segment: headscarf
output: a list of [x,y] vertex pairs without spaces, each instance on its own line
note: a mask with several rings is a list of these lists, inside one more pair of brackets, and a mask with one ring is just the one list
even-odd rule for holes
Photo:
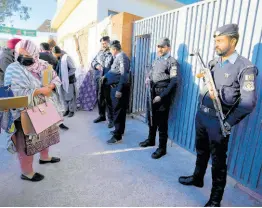
[[8,39],[7,46],[9,49],[15,49],[16,44],[22,40],[18,38],[14,38],[9,40]]
[[16,53],[17,51],[18,55],[20,50],[24,50],[28,52],[29,55],[33,58],[34,62],[35,63],[30,66],[26,66],[27,70],[34,73],[39,74],[44,70],[48,68],[48,62],[44,61],[39,59],[39,50],[35,44],[32,41],[28,40],[22,40],[18,43],[20,43],[16,49]]
[[[16,60],[19,54],[19,51],[23,49],[28,52],[29,55],[33,58],[35,63],[30,66],[25,66],[28,71],[29,71],[35,76],[34,74],[37,74],[41,76],[41,72],[49,67],[49,63],[45,61],[39,59],[39,50],[35,44],[32,41],[28,40],[22,40],[17,44],[15,49],[16,53]],[[53,74],[52,78],[51,83],[61,83],[61,81],[54,70],[53,69]]]

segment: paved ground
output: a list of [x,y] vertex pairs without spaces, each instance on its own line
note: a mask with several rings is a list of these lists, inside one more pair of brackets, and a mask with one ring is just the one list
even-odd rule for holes
[[[61,157],[62,160],[60,164],[39,166],[37,163],[38,156],[35,156],[35,169],[46,176],[45,180],[39,183],[34,183],[23,181],[19,179],[19,166],[15,155],[11,155],[3,149],[4,139],[0,139],[0,206],[114,206],[203,206],[210,195],[211,182],[210,167],[207,173],[205,180],[205,187],[201,189],[193,187],[186,187],[179,184],[177,180],[180,175],[192,173],[195,161],[195,156],[174,144],[172,148],[169,141],[168,153],[165,157],[159,160],[153,160],[150,156],[155,148],[140,149],[137,144],[147,136],[147,126],[139,121],[132,119],[128,119],[127,124],[127,130],[125,134],[123,143],[115,146],[108,146],[105,141],[110,138],[109,129],[105,127],[107,123],[93,124],[92,121],[96,116],[97,112],[78,112],[75,117],[66,120],[66,124],[70,127],[69,131],[61,133],[61,143],[51,148],[52,155]],[[236,182],[232,179],[228,177],[228,182],[222,206],[262,206],[259,203],[240,190],[234,187]]]

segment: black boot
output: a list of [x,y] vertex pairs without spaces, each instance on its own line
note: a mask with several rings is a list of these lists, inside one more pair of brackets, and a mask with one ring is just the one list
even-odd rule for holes
[[113,128],[114,126],[114,122],[113,121],[109,121],[108,126],[108,128]]
[[145,141],[139,143],[139,146],[142,147],[155,146],[155,141],[150,139],[146,139]]
[[191,186],[189,185],[193,186],[191,185],[201,188],[205,185],[204,184],[203,179],[198,178],[193,175],[191,176],[183,176],[179,177],[179,183],[180,183],[184,185]]
[[151,157],[154,159],[158,159],[165,155],[166,155],[166,149],[161,148],[157,148],[157,150],[153,153]]
[[122,142],[122,137],[121,137],[114,135],[111,139],[107,141],[107,144],[111,145],[112,144],[117,144]]
[[106,118],[101,116],[100,116],[92,122],[97,123],[104,121],[106,121]]
[[204,206],[209,207],[220,207],[220,203],[222,200],[224,192],[224,189],[226,185],[227,169],[227,167],[221,168],[216,168],[212,167],[212,188],[210,198],[206,205]]
[[69,111],[66,111],[63,115],[64,117],[69,115]]
[[68,118],[69,117],[73,117],[75,113],[73,112],[69,112]]

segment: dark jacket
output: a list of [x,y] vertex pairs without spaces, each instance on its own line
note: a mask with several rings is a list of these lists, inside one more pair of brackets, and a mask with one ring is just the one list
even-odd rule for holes
[[53,66],[53,69],[56,69],[57,63],[57,59],[49,52],[40,52],[40,54],[39,58],[43,60],[48,62],[49,64]]
[[3,85],[4,81],[4,76],[6,69],[10,64],[14,62],[15,57],[14,55],[14,51],[10,49],[6,48],[4,48],[0,53],[0,85]]

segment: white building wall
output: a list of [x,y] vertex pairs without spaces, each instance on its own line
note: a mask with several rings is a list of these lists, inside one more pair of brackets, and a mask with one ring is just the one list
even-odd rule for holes
[[111,37],[112,33],[112,27],[110,17],[107,17],[96,25],[89,29],[88,44],[88,63],[90,63],[95,56],[97,54],[101,47],[100,42],[100,40],[102,36],[103,31],[106,30],[107,34],[107,35]]
[[74,33],[80,30],[85,27],[89,24],[94,21],[97,21],[97,10],[98,0],[83,0],[68,17],[65,21],[59,28],[57,32],[58,36],[58,40],[62,38],[66,35],[72,33]]
[[182,6],[182,4],[174,2],[172,7],[160,3],[156,1],[142,0],[98,0],[98,21],[100,21],[104,19],[104,18],[108,16],[108,10],[111,10],[117,12],[126,12],[139,16],[143,17],[147,17],[171,10]]

